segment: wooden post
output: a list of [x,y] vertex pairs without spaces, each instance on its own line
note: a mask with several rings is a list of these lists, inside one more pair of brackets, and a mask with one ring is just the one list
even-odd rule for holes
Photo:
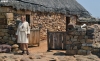
[[48,51],[47,49],[48,53],[50,51],[49,48],[49,31],[47,29],[47,45]]

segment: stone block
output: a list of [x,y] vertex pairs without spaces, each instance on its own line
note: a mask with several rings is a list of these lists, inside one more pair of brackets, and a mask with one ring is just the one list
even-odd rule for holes
[[95,38],[94,35],[88,35],[88,39],[94,39]]
[[82,33],[78,32],[75,32],[74,36],[75,35],[80,35]]
[[77,48],[78,50],[81,49],[82,45],[80,42],[78,45],[77,43]]
[[7,27],[7,25],[0,25],[0,29],[8,28]]
[[75,49],[75,50],[79,48],[76,46],[74,46],[73,49]]
[[76,33],[73,31],[68,31],[68,34],[73,35]]
[[92,44],[89,44],[85,43],[81,45],[84,46],[90,46],[91,48]]
[[74,36],[75,39],[79,38],[77,37],[79,36]]
[[2,29],[0,29],[0,32],[2,32]]
[[70,41],[66,41],[66,44],[72,44],[72,42]]
[[87,38],[86,43],[91,44],[92,44],[94,40],[92,39],[88,39]]
[[95,38],[94,41],[96,42],[100,41],[99,38]]
[[2,32],[0,32],[0,36],[4,36],[4,33]]
[[94,49],[91,51],[96,53],[97,52],[98,54],[99,50],[100,49]]
[[86,40],[85,39],[81,39],[80,42],[82,43],[86,43]]
[[81,48],[84,50],[91,50],[93,48],[86,46],[82,46]]
[[70,38],[70,36],[67,35],[66,38],[68,41]]
[[35,24],[39,23],[37,22],[39,21],[34,21]]
[[74,42],[71,42],[75,45],[77,45],[81,43],[78,41]]
[[99,33],[96,33],[93,35],[98,36],[99,36]]
[[8,32],[8,29],[2,29],[2,32]]
[[14,41],[8,41],[8,44],[13,45],[14,43]]
[[20,47],[16,44],[12,45],[12,48],[16,48]]
[[81,35],[86,35],[86,32],[82,32]]
[[89,49],[87,52],[87,55],[91,54],[91,51]]
[[95,48],[100,48],[100,43],[96,43],[92,44],[92,47]]
[[73,41],[73,42],[78,40],[76,39],[73,38],[73,39],[70,40]]
[[77,50],[66,50],[66,54],[72,55],[77,54]]
[[70,50],[71,49],[71,45],[66,45],[66,50]]
[[74,39],[73,35],[70,35],[70,39]]
[[2,38],[3,37],[0,37],[0,41]]
[[13,47],[12,52],[17,53],[18,53],[19,48],[14,48]]
[[88,44],[86,45],[91,47],[92,45],[93,44]]
[[78,54],[81,55],[86,55],[87,53],[87,51],[85,50],[78,50]]
[[87,28],[86,32],[89,33],[93,33],[95,31],[94,28]]
[[31,55],[28,57],[31,59],[35,59],[35,56]]
[[88,35],[87,37],[85,34],[84,39],[88,39]]
[[85,36],[80,35],[78,38],[79,40],[84,39]]
[[4,33],[5,36],[9,36],[9,34],[8,33]]
[[9,38],[6,36],[3,37],[4,40],[8,40]]

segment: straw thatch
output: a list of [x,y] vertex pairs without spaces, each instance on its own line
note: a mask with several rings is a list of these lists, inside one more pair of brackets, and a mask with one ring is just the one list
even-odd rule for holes
[[16,10],[21,9],[30,10],[36,12],[34,11],[47,12],[51,12],[60,13],[68,15],[68,14],[77,15],[84,16],[85,17],[90,16],[89,12],[75,0],[18,0],[20,1],[14,0],[8,0],[8,2],[0,2],[0,6],[13,6],[11,7],[18,9]]

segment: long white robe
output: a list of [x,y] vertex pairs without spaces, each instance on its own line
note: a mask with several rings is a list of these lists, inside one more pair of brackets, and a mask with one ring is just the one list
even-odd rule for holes
[[18,36],[17,43],[29,43],[27,36],[27,34],[30,34],[30,28],[28,22],[25,21],[25,22],[22,23],[22,22],[19,23],[16,34]]

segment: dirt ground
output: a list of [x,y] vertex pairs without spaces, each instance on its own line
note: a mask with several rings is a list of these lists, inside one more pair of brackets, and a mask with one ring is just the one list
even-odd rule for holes
[[45,40],[40,42],[40,46],[35,45],[33,46],[29,46],[29,52],[32,53],[43,52],[47,52],[47,41]]
[[100,58],[98,56],[94,55],[90,54],[92,55],[85,55],[87,56],[81,55],[76,55],[68,56],[70,55],[65,55],[65,50],[63,53],[60,49],[59,51],[55,50],[48,52],[47,51],[47,41],[41,41],[40,44],[39,48],[37,45],[35,46],[36,45],[29,47],[29,52],[32,54],[28,55],[24,55],[16,54],[10,53],[12,54],[6,53],[1,53],[0,56],[0,61],[100,61]]

